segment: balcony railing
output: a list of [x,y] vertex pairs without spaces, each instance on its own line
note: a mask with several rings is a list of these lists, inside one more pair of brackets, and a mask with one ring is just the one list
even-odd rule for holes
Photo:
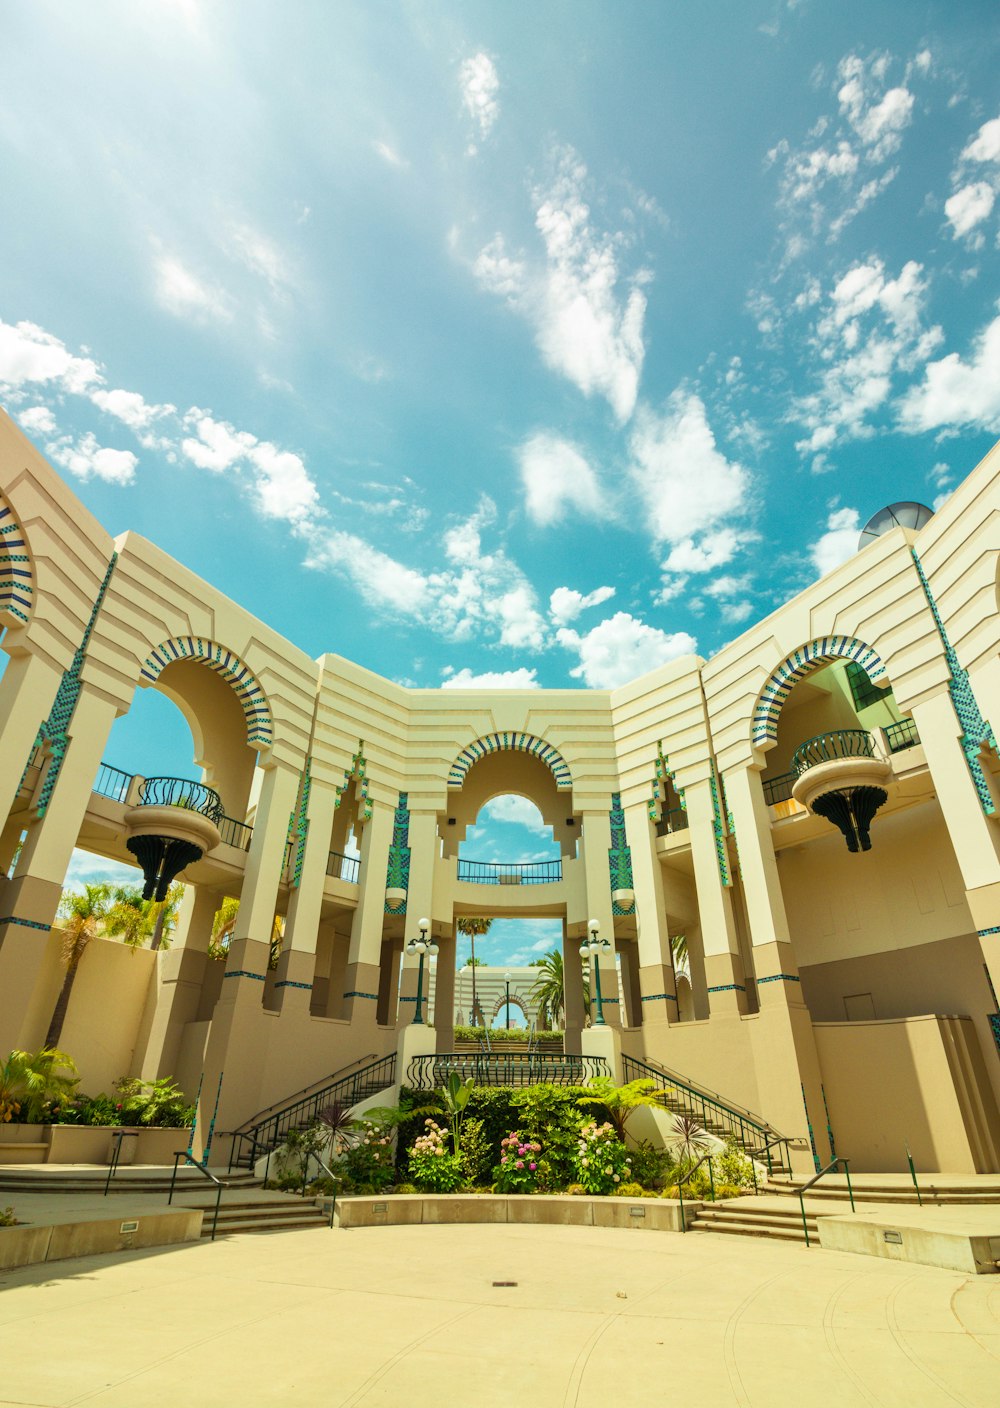
[[894,754],[920,744],[920,739],[915,722],[911,719],[906,719],[890,725],[885,728],[885,734],[890,753]]
[[482,862],[458,859],[458,881],[478,884],[501,885],[534,885],[562,881],[562,859],[539,862]]
[[102,796],[124,804],[133,779],[132,775],[103,762],[100,767],[92,790]]
[[253,832],[253,827],[247,823],[241,822],[227,815],[222,815],[217,823],[223,843],[248,852]]
[[769,806],[790,800],[792,796],[792,788],[796,780],[797,774],[793,772],[788,773],[763,781],[763,791],[765,800]]
[[679,807],[663,813],[662,817],[656,825],[656,835],[660,837],[688,830],[690,824],[688,814],[685,809]]
[[223,806],[218,793],[203,784],[184,779],[163,777],[159,778],[145,778],[139,786],[138,805],[171,806],[199,813],[216,823],[224,816]]
[[872,735],[864,730],[835,730],[814,737],[801,744],[792,757],[792,771],[799,777],[811,767],[824,763],[845,758],[874,756],[874,741]]
[[360,858],[330,851],[326,871],[327,876],[340,879],[353,884],[359,883],[360,869]]

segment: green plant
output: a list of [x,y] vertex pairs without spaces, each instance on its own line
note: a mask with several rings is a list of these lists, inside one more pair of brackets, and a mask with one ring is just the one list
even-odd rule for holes
[[713,1156],[713,1175],[720,1182],[734,1186],[741,1190],[752,1188],[754,1184],[754,1173],[752,1161],[731,1137],[726,1141],[726,1148],[718,1154]]
[[8,1206],[0,1210],[0,1227],[11,1227],[17,1225],[19,1220],[15,1217],[13,1206]]
[[195,1108],[169,1077],[147,1082],[133,1078],[121,1077],[113,1086],[117,1098],[116,1107],[118,1116],[113,1122],[117,1124],[180,1128],[189,1125],[194,1118]]
[[413,1180],[421,1190],[443,1193],[456,1191],[465,1182],[466,1172],[461,1155],[447,1152],[447,1133],[434,1119],[428,1118],[425,1122],[425,1133],[417,1139],[409,1152],[409,1168]]
[[474,1118],[466,1118],[463,1129],[462,1155],[469,1183],[478,1186],[490,1180],[492,1161],[490,1146],[485,1134],[483,1120]]
[[78,1083],[75,1063],[67,1054],[51,1046],[47,1046],[34,1053],[13,1049],[0,1067],[0,1123],[12,1122],[37,1123],[46,1119],[51,1105],[60,1106],[71,1099]]
[[598,1106],[605,1111],[618,1139],[624,1142],[628,1121],[638,1108],[651,1106],[660,1107],[658,1088],[651,1079],[639,1079],[618,1087],[609,1077],[595,1077],[590,1082],[586,1094],[579,1096],[578,1104],[585,1106]]
[[575,1158],[581,1120],[578,1100],[582,1093],[580,1089],[541,1084],[518,1090],[510,1101],[516,1112],[517,1122],[531,1138],[539,1140],[545,1146],[540,1168],[540,1186],[549,1191],[562,1187],[575,1177]]
[[110,886],[106,884],[86,884],[82,893],[65,893],[60,903],[59,914],[65,921],[63,929],[62,960],[66,970],[43,1044],[43,1048],[54,1048],[61,1034],[72,990],[80,962],[88,946],[99,933],[113,903]]
[[391,1185],[395,1178],[393,1140],[392,1127],[385,1122],[375,1119],[373,1110],[369,1117],[360,1121],[358,1138],[347,1151],[342,1161],[351,1183],[356,1189],[379,1192]]
[[671,1128],[666,1140],[667,1147],[673,1151],[682,1171],[692,1168],[704,1155],[721,1147],[721,1142],[707,1132],[692,1115],[674,1114],[671,1117]]
[[580,1183],[575,1182],[568,1185],[565,1190],[566,1194],[572,1196],[588,1196],[588,1190]]
[[631,1182],[631,1161],[627,1150],[615,1134],[613,1126],[609,1122],[599,1125],[590,1121],[581,1128],[574,1162],[579,1182],[592,1194],[604,1194],[613,1192],[616,1186],[627,1179]]
[[676,1181],[676,1162],[666,1148],[659,1148],[646,1141],[642,1141],[631,1150],[632,1170],[633,1179],[646,1188],[661,1189],[668,1181]]
[[[526,1035],[523,1029],[487,1028],[480,1026],[456,1025],[454,1029],[454,1038],[457,1043],[484,1043],[488,1033],[490,1045],[495,1046],[507,1043],[525,1045]],[[535,1031],[532,1038],[535,1045],[557,1045],[561,1043],[564,1035],[562,1031],[543,1031]]]
[[[540,972],[530,991],[530,996],[537,1002],[539,1011],[550,1027],[558,1027],[565,1012],[565,979],[562,953],[557,949],[553,949],[533,964]],[[590,1008],[589,984],[585,976],[583,983],[583,999],[585,1012],[589,1014]]]
[[646,1196],[646,1191],[640,1183],[633,1181],[634,1182],[620,1183],[614,1190],[616,1196],[621,1196],[635,1198]]
[[394,1192],[397,1194],[411,1195],[415,1194],[419,1191],[415,1184],[409,1183],[401,1183],[395,1186]]
[[493,1169],[496,1191],[506,1193],[523,1193],[536,1191],[539,1180],[539,1159],[542,1147],[539,1141],[528,1139],[515,1129],[501,1143],[500,1163]]
[[463,1081],[455,1071],[449,1074],[447,1085],[439,1092],[445,1112],[448,1118],[451,1131],[453,1151],[456,1155],[460,1154],[460,1139],[461,1127],[469,1100],[475,1085],[472,1076]]

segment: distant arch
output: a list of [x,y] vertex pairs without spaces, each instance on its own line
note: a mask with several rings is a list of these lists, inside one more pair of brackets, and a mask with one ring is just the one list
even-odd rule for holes
[[34,598],[34,576],[25,535],[6,499],[0,494],[0,624],[27,624]]
[[525,752],[537,758],[546,765],[551,772],[558,790],[567,791],[572,789],[572,778],[568,766],[558,751],[544,740],[534,735],[521,732],[502,732],[482,736],[468,746],[458,755],[449,772],[448,787],[454,790],[461,788],[469,770],[480,759],[491,754],[509,751]]
[[530,1025],[534,1015],[524,998],[514,993],[510,994],[509,1001],[504,992],[501,992],[494,1004],[489,1023],[490,1027],[505,1007],[509,1009],[517,1008],[521,1011],[526,1027]]
[[863,669],[873,684],[886,680],[886,667],[877,652],[870,645],[845,635],[831,635],[815,639],[788,655],[769,677],[761,692],[753,716],[752,735],[755,746],[768,746],[776,741],[778,721],[782,707],[795,684],[813,671],[838,659],[850,660]]
[[163,670],[175,661],[192,660],[203,664],[225,680],[237,696],[246,720],[248,743],[261,748],[268,748],[273,743],[273,726],[271,712],[263,689],[247,665],[233,652],[215,642],[199,637],[174,637],[155,648],[142,666],[141,676],[149,684],[155,684]]

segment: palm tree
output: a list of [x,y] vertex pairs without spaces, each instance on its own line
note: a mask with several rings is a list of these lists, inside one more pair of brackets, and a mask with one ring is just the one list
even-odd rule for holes
[[60,913],[65,919],[62,958],[66,971],[43,1044],[43,1048],[55,1048],[62,1032],[71,993],[82,956],[93,939],[98,935],[113,904],[110,886],[106,884],[85,884],[83,892],[65,894],[60,905]]
[[159,902],[151,901],[151,908],[156,911],[150,947],[154,951],[162,947],[169,947],[169,936],[176,924],[178,910],[184,894],[184,886],[180,883],[174,883],[169,887],[165,900]]
[[[539,975],[530,991],[530,996],[538,1002],[539,1011],[552,1028],[558,1029],[565,1012],[565,989],[563,956],[559,949],[553,949],[532,965],[539,969]],[[589,982],[584,976],[583,987],[584,1012],[589,1014],[590,1008]]]
[[[209,957],[215,959],[224,959],[228,956],[229,944],[235,932],[240,904],[239,898],[226,897],[215,914],[209,950]],[[283,916],[275,915],[272,927],[268,968],[275,969],[284,943],[285,920]],[[169,892],[165,904],[170,902]]]
[[68,1055],[54,1048],[45,1047],[36,1053],[13,1049],[5,1061],[0,1064],[0,1123],[7,1123],[23,1110],[26,1123],[38,1123],[46,1112],[45,1107],[51,1100],[67,1097],[77,1084],[75,1063]]
[[478,965],[475,956],[474,944],[476,936],[483,936],[489,932],[493,922],[491,918],[463,916],[457,920],[457,928],[459,933],[470,938],[471,948],[472,984],[472,1026],[479,1025],[485,1027],[486,1023],[478,1001],[476,989],[476,975],[475,970]]

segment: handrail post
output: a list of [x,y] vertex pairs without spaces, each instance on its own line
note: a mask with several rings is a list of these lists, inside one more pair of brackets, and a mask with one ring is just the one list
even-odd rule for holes
[[922,1207],[922,1197],[917,1179],[914,1163],[908,1142],[905,1143],[906,1154],[912,1181],[917,1194],[918,1205]]
[[840,1161],[844,1166],[852,1213],[855,1211],[855,1205],[851,1183],[849,1169],[849,1159],[841,1157]]
[[712,1158],[709,1156],[707,1163],[709,1177],[711,1196],[713,1203],[716,1199],[712,1162]]
[[117,1141],[109,1159],[109,1164],[108,1173],[105,1185],[104,1196],[108,1196],[111,1180],[116,1170],[121,1149],[122,1135],[122,1131],[116,1131],[112,1133],[111,1138]]
[[683,1181],[678,1186],[680,1206],[680,1213],[681,1229],[682,1233],[686,1232],[686,1227],[683,1196]]
[[172,1204],[179,1159],[183,1157],[187,1157],[186,1151],[181,1151],[174,1154],[174,1167],[171,1179],[170,1191],[168,1198],[168,1205]]
[[216,1236],[218,1216],[221,1199],[221,1195],[223,1190],[223,1185],[220,1183],[218,1187],[215,1207],[214,1212],[211,1239],[214,1242]]
[[799,1195],[800,1201],[800,1208],[805,1239],[806,1247],[810,1246],[809,1232],[804,1204],[804,1191],[800,1191]]

